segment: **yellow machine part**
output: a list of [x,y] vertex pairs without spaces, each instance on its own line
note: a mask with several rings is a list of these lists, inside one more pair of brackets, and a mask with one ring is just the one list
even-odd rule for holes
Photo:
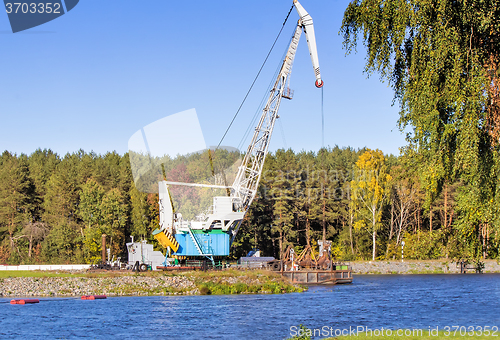
[[179,245],[174,236],[170,234],[171,233],[164,231],[162,231],[154,235],[154,238],[165,248],[169,247],[171,248],[173,252],[177,252],[178,248],[179,250]]

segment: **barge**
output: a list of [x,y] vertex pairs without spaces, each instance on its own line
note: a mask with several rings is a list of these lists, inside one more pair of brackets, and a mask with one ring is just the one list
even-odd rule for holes
[[308,270],[286,271],[281,272],[282,276],[288,279],[293,283],[298,284],[343,284],[352,283],[352,270],[347,269],[345,270]]
[[321,257],[316,257],[311,247],[307,246],[298,256],[295,256],[295,252],[292,246],[288,247],[282,256],[282,260],[276,260],[268,263],[270,270],[279,271],[283,277],[289,279],[292,283],[301,284],[343,284],[352,283],[353,279],[351,266],[345,263],[334,261],[331,256],[331,241],[318,241]]

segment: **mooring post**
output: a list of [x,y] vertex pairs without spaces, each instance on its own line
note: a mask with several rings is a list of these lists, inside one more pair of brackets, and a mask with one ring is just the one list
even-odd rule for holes
[[404,251],[405,241],[402,241],[401,246],[401,261],[404,262]]
[[102,254],[101,252],[102,260],[102,261],[103,266],[106,262],[106,234],[102,234]]

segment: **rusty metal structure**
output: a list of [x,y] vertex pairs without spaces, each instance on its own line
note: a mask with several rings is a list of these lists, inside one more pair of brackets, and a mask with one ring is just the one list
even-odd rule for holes
[[297,255],[292,245],[289,245],[281,255],[281,259],[269,262],[269,269],[280,272],[282,276],[288,278],[292,283],[309,284],[337,284],[352,283],[352,272],[351,267],[347,264],[333,259],[330,254],[330,243],[327,248],[325,248],[321,251],[321,255],[315,253],[310,245],[307,246]]

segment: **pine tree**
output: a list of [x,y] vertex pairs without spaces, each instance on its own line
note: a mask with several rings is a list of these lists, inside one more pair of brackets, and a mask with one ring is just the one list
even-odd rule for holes
[[26,157],[22,155],[18,158],[6,151],[0,157],[0,231],[3,233],[2,238],[6,239],[10,248],[11,256],[14,255],[13,261],[19,262],[23,259],[17,241],[21,237],[16,234],[22,230],[24,224],[29,221],[29,192],[32,185],[29,179],[29,175]]

